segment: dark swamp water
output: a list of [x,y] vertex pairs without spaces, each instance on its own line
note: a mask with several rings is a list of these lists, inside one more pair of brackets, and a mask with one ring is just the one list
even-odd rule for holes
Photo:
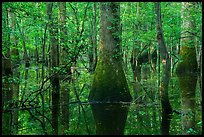
[[[77,100],[73,90],[70,94],[69,113],[69,129],[65,133],[68,135],[79,135],[112,134],[137,135],[162,135],[162,126],[162,110],[160,96],[158,88],[158,84],[157,75],[148,76],[143,74],[140,83],[140,89],[135,96],[133,92],[134,83],[130,81],[132,80],[131,74],[126,74],[129,87],[133,100],[130,102],[95,102],[89,103],[88,100],[89,86],[83,83],[88,83],[87,76],[85,75],[75,80],[75,88],[73,83],[71,90],[77,89],[80,100]],[[170,103],[172,107],[173,112],[169,120],[169,128],[163,130],[168,130],[170,135],[174,135],[191,134],[198,135],[202,134],[202,91],[200,90],[202,85],[197,80],[195,90],[189,89],[185,90],[188,92],[181,92],[178,79],[176,75],[173,75],[169,82],[168,94]],[[40,124],[36,119],[32,119],[28,112],[19,110],[19,129],[18,134],[43,134]],[[24,72],[22,72],[22,79],[24,79],[20,87],[21,95],[25,89],[25,91],[34,86],[33,83],[33,79],[36,78],[36,74],[40,72],[35,69],[29,69],[26,80],[24,77]],[[51,111],[48,99],[45,98],[45,112],[46,116],[51,118]],[[46,119],[46,129],[48,134],[52,134],[52,128],[50,123]],[[34,109],[30,112],[37,115]],[[50,92],[44,93],[49,97]],[[59,132],[61,127],[59,123]],[[186,77],[186,79],[191,78],[193,77]],[[60,116],[58,121],[61,121]],[[41,108],[38,109],[40,112]]]
[[[170,119],[162,120],[162,109],[159,94],[156,87],[152,86],[152,83],[154,83],[154,80],[141,81],[145,89],[141,90],[141,93],[139,93],[137,98],[134,98],[132,102],[114,103],[107,102],[105,103],[96,103],[90,107],[90,105],[84,105],[84,109],[87,111],[83,114],[81,112],[81,122],[77,125],[80,125],[79,128],[70,134],[113,134],[136,135],[160,135],[164,132],[169,132],[170,135],[198,135],[202,134],[202,94],[199,87],[198,82],[196,85],[196,89],[194,92],[191,87],[191,89],[187,89],[186,92],[181,92],[179,86],[178,78],[175,76],[171,78],[169,85],[169,100],[173,111],[169,118]],[[72,105],[73,109],[76,109],[76,106]],[[193,77],[184,77],[187,79]],[[86,116],[86,120],[84,119]]]

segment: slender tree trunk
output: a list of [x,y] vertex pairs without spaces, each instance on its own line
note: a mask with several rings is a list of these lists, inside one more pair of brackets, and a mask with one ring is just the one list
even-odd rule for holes
[[91,20],[90,18],[89,28],[91,32],[90,31],[91,34],[89,37],[90,45],[88,49],[89,64],[89,70],[91,73],[92,75],[94,71],[93,69],[94,63],[94,58],[93,49],[94,45],[93,47],[93,41],[92,37],[94,37],[92,35],[94,35],[93,32],[93,27],[92,29],[93,23],[92,24]]
[[[13,73],[11,63],[10,43],[11,45],[10,38],[10,32],[9,34],[3,33],[2,35],[7,38],[6,41],[8,41],[7,45],[5,46],[4,53],[2,60],[2,74],[3,78],[2,83],[3,86],[2,91],[2,100],[3,112],[5,113],[2,113],[2,134],[5,135],[11,135],[12,133],[12,114],[13,116],[11,109],[9,112],[8,110],[12,108],[12,100],[13,92],[11,79],[13,79]],[[2,21],[5,21],[5,23],[8,30],[10,27],[9,23],[8,8],[6,14],[6,18]]]
[[162,108],[162,125],[161,130],[162,134],[168,135],[169,133],[169,128],[171,119],[172,109],[172,108],[169,101],[168,94],[168,85],[170,77],[170,62],[169,57],[165,43],[162,28],[161,13],[161,9],[160,2],[156,2],[156,6],[157,22],[157,34],[158,44],[160,48],[161,54],[160,52],[161,56],[163,73],[162,74],[162,79],[160,87],[160,92]]
[[94,2],[93,9],[93,28],[92,43],[93,45],[91,50],[93,54],[93,61],[91,67],[92,72],[96,71],[95,70],[95,69],[97,62],[97,36],[96,38],[97,34],[97,24],[96,23],[97,19],[97,15],[96,17],[97,13],[97,3]]
[[[42,83],[44,81],[45,73],[45,56],[46,58],[45,54],[46,44],[45,45],[47,32],[48,24],[47,22],[44,29],[44,35],[42,39],[42,60],[41,58],[42,62],[42,68],[41,79]],[[45,119],[44,115],[45,117],[45,101],[48,102],[50,102],[45,100],[46,99],[45,97],[49,95],[45,94],[48,92],[45,93],[41,93],[42,107],[42,113],[43,121],[42,119],[43,123],[43,127],[42,125],[44,132],[45,136],[47,133],[48,132],[44,129],[46,129]],[[48,98],[50,101],[49,97]]]
[[[51,55],[51,66],[53,71],[51,72],[55,73],[54,69],[58,67],[59,67],[59,52],[58,43],[57,34],[58,32],[56,19],[55,21],[52,10],[53,6],[53,3],[47,3],[47,14],[49,18],[49,31],[50,37]],[[56,135],[58,134],[58,123],[59,109],[60,101],[59,103],[60,97],[60,87],[59,78],[59,74],[57,73],[49,80],[51,80],[52,90],[52,118],[53,134]]]
[[[199,78],[200,83],[200,87],[201,101],[201,105],[202,103],[202,46],[201,46],[200,53],[200,77],[199,75],[200,80]],[[201,45],[202,45],[202,29],[201,30]],[[202,110],[202,105],[201,107],[201,112]],[[202,24],[201,23],[201,28],[202,28]]]
[[49,63],[48,62],[47,60],[46,62],[45,48],[46,50],[46,43],[45,45],[46,41],[47,33],[48,23],[46,23],[44,30],[44,37],[42,39],[42,81],[44,81],[45,73],[44,65],[45,66],[49,67],[48,66],[48,64],[47,66],[45,62]]
[[[64,131],[69,131],[69,104],[68,106],[69,101],[69,97],[70,89],[69,85],[71,80],[71,77],[67,77],[69,78],[65,81],[64,79],[68,76],[64,74],[60,76],[61,80],[61,102],[62,106],[61,108],[62,116],[61,121],[62,125],[61,130],[62,128],[61,133],[63,135],[67,133]],[[67,54],[66,49],[66,39],[67,33],[66,28],[65,24],[66,25],[65,19],[66,21],[66,3],[62,2],[59,2],[59,18],[60,38],[61,58],[61,65],[65,65],[66,63],[66,58]],[[68,74],[72,73],[71,72],[71,65],[66,68],[65,69]]]
[[17,26],[19,30],[21,37],[22,41],[23,51],[24,52],[23,57],[25,64],[25,66],[26,68],[30,66],[29,58],[28,55],[26,45],[26,41],[23,29],[21,29],[19,23],[17,22],[16,21],[17,25]]
[[36,70],[36,82],[38,86],[39,82],[39,64],[38,66],[39,60],[38,47],[38,40],[39,42],[38,33],[36,37],[35,36],[35,41],[34,46],[35,44],[35,50],[34,57],[36,60],[35,64]]
[[[19,59],[19,53],[17,45],[17,41],[16,34],[14,33],[16,30],[16,21],[14,13],[10,12],[9,11],[11,26],[10,25],[12,32],[10,36],[10,40],[13,44],[14,42],[13,48],[11,50],[12,65],[13,77],[14,75],[13,80],[14,78],[13,83],[13,96],[12,98],[14,102],[13,103],[13,108],[18,108],[19,89],[19,87],[20,81],[19,83],[20,78],[19,63],[20,62]],[[12,134],[17,134],[18,130],[18,111],[13,111],[12,118]]]
[[37,64],[39,61],[39,56],[38,47],[38,43],[39,39],[37,35],[35,38],[35,45],[34,43],[35,47],[35,57]]

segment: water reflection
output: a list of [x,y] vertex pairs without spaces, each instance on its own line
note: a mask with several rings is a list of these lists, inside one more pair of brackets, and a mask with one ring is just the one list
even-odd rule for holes
[[170,121],[171,123],[172,116],[172,112],[168,112],[162,111],[162,115],[161,130],[161,134],[164,135],[169,135]]
[[187,75],[179,78],[179,81],[181,93],[181,105],[182,113],[181,117],[182,129],[182,134],[186,135],[191,134],[193,134],[193,132],[195,129],[195,110],[196,106],[195,101],[195,94],[196,88],[197,76],[192,74],[191,75]]
[[92,111],[94,118],[96,126],[96,134],[99,135],[123,135],[128,112],[129,105],[125,105],[122,103],[93,103],[95,104],[91,104]]

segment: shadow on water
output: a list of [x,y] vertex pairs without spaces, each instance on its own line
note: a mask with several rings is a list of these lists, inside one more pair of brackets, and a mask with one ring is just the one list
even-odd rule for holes
[[123,135],[124,130],[127,117],[129,105],[122,103],[93,103],[95,104],[91,104],[92,112],[95,120],[96,128],[96,134],[99,135]]

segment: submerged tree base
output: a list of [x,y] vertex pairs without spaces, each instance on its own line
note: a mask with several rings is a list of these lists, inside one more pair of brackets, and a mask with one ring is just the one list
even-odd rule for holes
[[128,111],[128,107],[130,106],[122,106],[124,105],[117,103],[119,104],[114,104],[108,103],[110,104],[92,104],[91,106],[93,114],[95,120],[96,128],[96,134],[99,135],[123,135],[124,130],[127,117]]
[[195,110],[196,106],[195,95],[197,79],[197,75],[192,73],[193,74],[183,76],[179,76],[178,78],[181,92],[181,104],[182,114],[181,118],[182,126],[182,134],[184,135],[186,135],[193,134],[187,130],[194,129],[195,129],[195,124],[196,126],[195,119]]

